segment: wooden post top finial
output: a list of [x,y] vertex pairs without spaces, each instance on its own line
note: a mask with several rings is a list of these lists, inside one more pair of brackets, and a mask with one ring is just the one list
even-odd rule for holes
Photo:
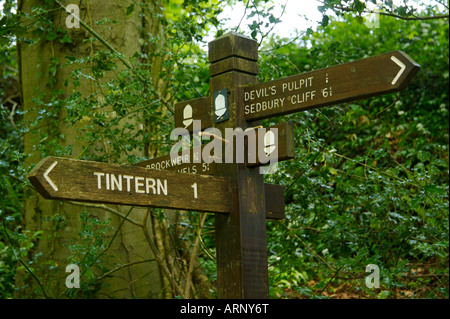
[[210,68],[210,76],[214,76],[231,71],[237,71],[246,73],[252,75],[258,75],[258,66],[257,62],[258,58],[258,43],[252,39],[234,32],[230,32],[216,39],[209,43],[209,62],[211,63]]
[[253,61],[257,61],[258,57],[258,42],[250,38],[234,32],[230,32],[216,39],[209,43],[209,62],[213,63],[226,58],[233,57],[238,57],[246,59]]

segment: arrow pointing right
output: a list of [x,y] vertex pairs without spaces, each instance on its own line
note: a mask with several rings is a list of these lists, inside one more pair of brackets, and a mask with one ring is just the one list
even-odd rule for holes
[[395,62],[401,68],[400,70],[392,81],[391,84],[394,85],[396,85],[395,84],[403,73],[406,68],[406,65],[399,60],[399,59],[394,56],[391,56],[391,60]]
[[245,120],[251,121],[323,107],[399,91],[404,89],[421,67],[403,51],[393,51],[359,60],[287,77],[267,82],[243,87],[242,104]]

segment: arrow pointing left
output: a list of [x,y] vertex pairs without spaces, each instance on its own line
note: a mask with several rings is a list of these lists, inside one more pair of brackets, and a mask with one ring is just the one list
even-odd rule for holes
[[54,161],[52,165],[47,169],[43,175],[43,176],[45,179],[50,185],[54,190],[54,191],[58,191],[58,187],[56,185],[50,178],[48,175],[58,163],[57,161]]
[[140,167],[79,160],[56,157],[48,157],[43,159],[30,171],[28,178],[37,191],[46,199],[64,200],[150,207],[177,209],[206,212],[228,213],[232,210],[230,204],[231,190],[228,179],[214,176],[198,175],[159,170],[147,169]]

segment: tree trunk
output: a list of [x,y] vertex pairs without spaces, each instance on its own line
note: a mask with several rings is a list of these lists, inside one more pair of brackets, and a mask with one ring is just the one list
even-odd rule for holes
[[[125,207],[93,205],[83,205],[46,200],[34,193],[26,202],[24,213],[25,228],[33,233],[39,230],[44,232],[36,241],[30,257],[29,264],[35,276],[24,270],[17,272],[17,298],[43,298],[44,294],[40,286],[44,287],[46,296],[58,298],[70,296],[69,291],[79,297],[100,298],[160,298],[163,284],[158,264],[143,230],[153,237],[151,218],[146,218],[148,210],[140,208],[133,208],[128,216],[128,220],[123,223],[123,217],[130,211],[131,207]],[[64,64],[66,55],[81,58],[94,55],[99,49],[107,49],[99,42],[83,41],[93,36],[82,27],[67,30],[73,43],[62,43],[58,41],[33,38],[38,41],[31,45],[22,42],[19,46],[21,88],[26,121],[32,122],[44,112],[52,112],[48,107],[35,103],[33,98],[40,97],[50,103],[52,94],[60,90],[62,99],[68,97],[72,92],[73,87],[65,82],[73,68],[68,67],[52,68],[56,60]],[[136,51],[140,51],[139,30],[143,22],[137,9],[127,15],[127,9],[134,1],[124,1],[92,0],[75,3],[80,4],[80,19],[84,21],[117,50],[127,57],[131,57]],[[74,126],[67,125],[64,119],[68,114],[63,106],[53,119],[47,119],[25,135],[25,152],[31,155],[28,160],[29,165],[38,163],[48,142],[57,140],[57,150],[63,151],[63,156],[77,157],[85,151],[87,146],[77,140],[80,133],[79,128],[86,124],[81,122]],[[80,268],[80,289],[66,287],[66,266],[71,263],[80,263],[88,254],[89,249],[97,249],[93,255],[100,255],[99,260],[93,260],[89,269]],[[66,30],[66,19],[69,15],[61,10],[55,10],[53,14],[53,22],[56,27]],[[29,0],[19,2],[19,10],[29,14],[34,6],[41,6],[45,1]],[[96,82],[89,80],[82,80],[79,91],[84,96],[94,93]],[[111,29],[98,27],[94,22],[105,18],[118,21]],[[113,227],[96,244],[94,236],[109,227]],[[105,81],[115,75],[111,72],[101,80]],[[81,218],[83,211],[87,211],[86,218]],[[63,5],[69,5],[68,1],[63,1]],[[93,151],[93,147],[88,147],[87,151]],[[53,153],[45,155],[60,155]],[[101,224],[108,221],[107,225]]]

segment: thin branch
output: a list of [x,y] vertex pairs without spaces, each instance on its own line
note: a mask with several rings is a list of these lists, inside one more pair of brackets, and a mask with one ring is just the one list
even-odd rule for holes
[[340,10],[345,12],[362,13],[373,14],[377,14],[381,15],[388,16],[404,20],[425,20],[444,19],[448,19],[449,15],[448,14],[432,16],[418,17],[420,16],[402,16],[397,14],[386,12],[370,10],[365,10],[361,12],[358,11],[352,8],[345,7],[339,6],[333,6],[334,10]]
[[[336,269],[331,265],[323,258],[319,255],[307,244],[296,234],[294,234],[294,237],[300,241],[306,248],[307,250],[321,261],[328,267],[332,270],[334,271]],[[283,221],[280,221],[283,226],[287,229],[290,230],[289,226]]]
[[245,8],[243,16],[242,16],[240,21],[236,28],[235,27],[235,32],[238,32],[240,26],[243,20],[246,15],[246,13],[250,3],[250,0],[248,0]]
[[[90,27],[76,15],[71,16],[76,20],[88,31],[112,52],[116,54],[121,61],[127,68],[132,69],[134,69],[133,68],[129,61],[127,61],[123,55],[118,51],[114,48],[94,30]],[[69,12],[65,6],[58,0],[54,0],[65,12]]]
[[[96,256],[93,260],[97,261],[98,260],[109,250],[112,245],[112,244],[123,225],[128,216],[132,211],[134,208],[134,206],[132,206],[127,213],[119,225],[117,229],[113,235],[108,245],[101,253]],[[81,274],[80,278],[82,278],[86,273],[92,265],[93,264],[87,265],[84,270]],[[83,265],[85,260],[89,254],[85,254],[83,259],[80,261],[80,265]],[[78,290],[75,292],[77,293],[80,291]]]
[[[216,261],[216,258],[213,256],[211,254],[206,246],[206,245],[201,237],[198,239],[200,240],[200,244],[202,248],[204,253],[206,253],[206,254],[212,261]],[[201,233],[204,235],[208,233],[213,233],[214,235],[215,231],[213,229],[211,232],[207,232]]]
[[12,106],[11,111],[8,117],[14,129],[17,129],[16,124],[15,126],[14,118],[17,106],[18,106],[18,103],[17,103],[12,99],[20,96],[17,93],[17,95],[7,97],[5,100],[5,102],[8,102],[13,105]]
[[113,236],[108,245],[95,259],[95,260],[99,260],[110,248],[119,231],[122,227],[124,223],[127,219],[130,214],[134,208],[134,206],[132,206],[127,213],[119,225],[116,231]]
[[[16,69],[8,65],[5,65],[5,68],[17,74],[18,73],[20,72]],[[14,78],[16,78],[15,76]]]
[[156,261],[156,259],[148,259],[146,260],[138,261],[125,264],[122,265],[98,277],[97,280],[100,280],[104,278],[105,277],[109,276],[113,273],[127,267],[143,263],[149,262]]
[[99,204],[81,203],[70,201],[66,201],[66,203],[68,203],[72,205],[87,207],[92,208],[102,209],[114,214],[133,224],[137,226],[143,227],[143,224],[139,223],[126,215],[124,215],[119,211],[109,207],[104,204]]
[[344,266],[341,267],[334,273],[332,277],[327,283],[323,289],[321,290],[320,295],[323,293],[330,283],[337,275]]
[[407,183],[418,188],[422,188],[421,186],[414,183],[410,181],[406,180],[403,179],[391,174],[381,171],[377,168],[373,166],[368,165],[357,161],[346,156],[338,154],[339,153],[333,152],[331,154],[338,157],[343,158],[350,161],[360,165],[367,168],[374,170],[382,174],[395,179],[399,181]]
[[[118,51],[109,43],[103,38],[94,30],[90,27],[78,17],[74,15],[73,17],[88,31],[105,46],[113,53],[118,57],[121,62],[137,76],[139,80],[140,80],[144,83],[148,82],[139,74],[136,71],[131,64],[125,57],[123,54]],[[164,98],[163,98],[154,90],[152,90],[152,94],[154,94],[163,105],[166,106],[171,113],[174,114],[174,110],[173,109]],[[69,12],[63,4],[58,0],[54,0],[65,12]]]
[[414,16],[410,17],[406,17],[395,14],[383,12],[367,12],[370,13],[377,13],[381,15],[393,17],[404,20],[432,20],[443,19],[447,19],[449,18],[449,14],[444,15],[428,16],[422,17]]
[[189,298],[190,287],[192,279],[192,275],[194,270],[194,260],[197,254],[198,249],[200,241],[201,233],[204,224],[207,216],[207,214],[203,214],[202,218],[200,221],[198,230],[190,260],[189,261],[189,267],[186,278],[185,293],[185,298]]
[[156,247],[148,231],[147,226],[147,221],[149,214],[150,216],[150,212],[147,208],[147,211],[144,217],[144,220],[142,228],[147,241],[150,247],[166,277],[170,280],[171,284],[175,290],[179,295],[183,297],[183,293],[181,289],[175,281],[162,257],[160,253]]
[[[306,170],[304,170],[297,176],[295,178],[291,183],[286,189],[285,192],[286,192],[292,188],[298,180],[302,177],[305,172],[306,174]],[[310,162],[308,166],[308,167],[312,167],[311,166],[316,159],[321,153],[322,150],[321,150],[317,152],[315,156]]]
[[[275,48],[270,48],[263,50],[258,50],[259,53],[269,53],[280,49],[288,46],[294,43],[299,39],[302,37],[302,34],[291,39],[287,42],[285,44],[279,45]],[[294,66],[298,69],[295,65]],[[292,62],[291,63],[292,65]]]
[[[272,25],[271,27],[264,35],[262,34],[261,40],[259,44],[261,45],[264,39],[265,38],[270,34],[278,23],[272,23]],[[286,0],[285,5],[284,3],[283,9],[278,19],[281,19],[285,12],[288,0]]]

